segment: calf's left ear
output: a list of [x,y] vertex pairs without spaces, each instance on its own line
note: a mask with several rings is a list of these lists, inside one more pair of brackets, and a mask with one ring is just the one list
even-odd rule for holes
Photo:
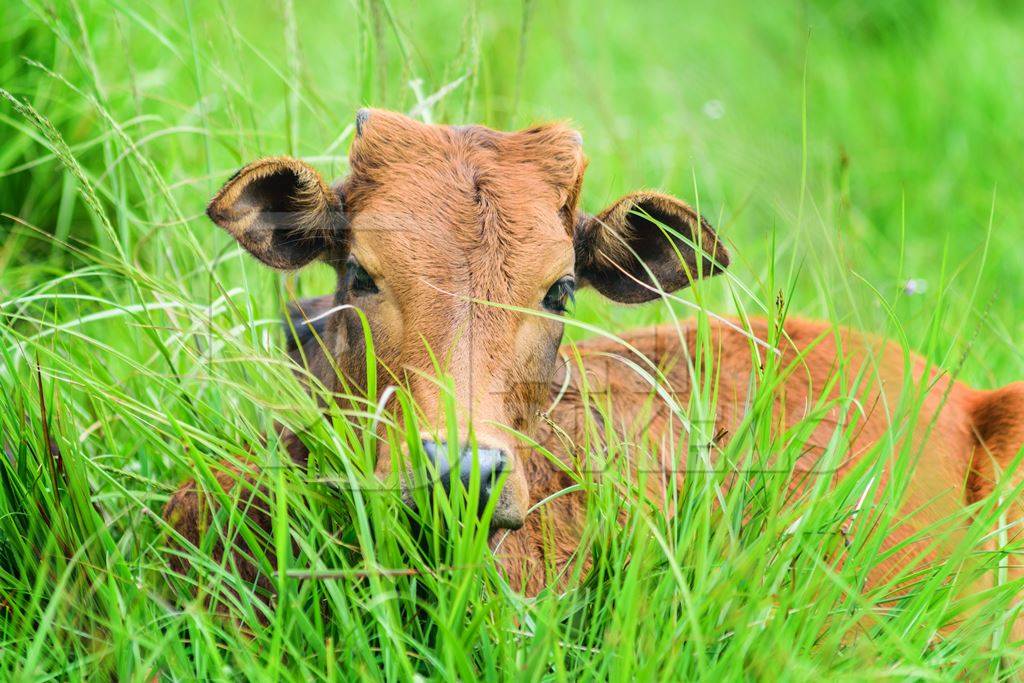
[[284,270],[296,269],[343,246],[346,222],[340,196],[327,186],[318,172],[303,162],[289,157],[273,157],[259,160],[245,167],[235,174],[213,198],[207,208],[207,214],[212,221],[227,231],[247,250],[267,265]]
[[574,237],[577,280],[583,285],[591,285],[608,298],[625,303],[640,303],[658,298],[661,292],[672,292],[689,285],[693,280],[721,273],[729,264],[728,252],[707,221],[683,201],[667,195],[653,192],[637,192],[625,196],[595,216],[579,212]]

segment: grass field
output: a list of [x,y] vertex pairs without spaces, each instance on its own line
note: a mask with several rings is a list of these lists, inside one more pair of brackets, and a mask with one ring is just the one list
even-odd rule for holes
[[[864,531],[846,548],[839,533],[872,471],[783,508],[784,473],[760,474],[758,495],[717,496],[720,472],[690,476],[671,520],[609,485],[588,481],[594,571],[561,590],[526,599],[503,583],[478,528],[455,530],[429,553],[412,541],[396,498],[333,490],[287,466],[272,425],[311,420],[318,408],[291,377],[277,325],[286,300],[330,291],[333,273],[319,266],[289,278],[262,268],[202,215],[206,200],[236,168],[264,154],[304,157],[331,178],[344,175],[354,111],[364,105],[410,111],[434,121],[511,128],[566,118],[582,131],[590,163],[582,203],[592,211],[639,186],[662,188],[699,205],[731,247],[731,271],[684,294],[697,308],[659,303],[627,309],[583,293],[571,318],[613,332],[678,316],[789,313],[851,325],[891,337],[973,385],[990,389],[1024,377],[1024,270],[1021,266],[1024,127],[1024,7],[1008,0],[975,3],[902,0],[678,3],[583,2],[472,3],[381,1],[12,0],[0,9],[0,427],[0,652],[1,680],[295,679],[620,679],[825,678],[971,679],[1007,675],[1024,664],[1007,631],[1017,585],[1003,580],[998,559],[982,563],[998,586],[971,599],[956,593],[963,566],[951,562],[922,571],[909,595],[862,588],[893,515],[874,509],[857,518]],[[168,530],[158,514],[172,490],[188,476],[209,481],[211,463],[246,452],[269,470],[279,564],[266,567],[278,594],[270,601],[199,549],[185,578],[167,569]],[[319,428],[323,468],[360,478],[359,420],[339,418]],[[249,626],[209,613],[212,594],[232,604]],[[997,525],[979,510],[976,542]],[[593,332],[569,325],[573,340]]]

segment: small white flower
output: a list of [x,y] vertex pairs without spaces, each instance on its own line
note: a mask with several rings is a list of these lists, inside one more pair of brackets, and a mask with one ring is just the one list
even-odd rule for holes
[[918,278],[909,278],[904,285],[903,289],[904,295],[911,296],[923,294],[928,290],[928,283],[926,280]]
[[712,99],[704,103],[702,110],[707,117],[714,120],[718,120],[724,117],[725,111],[724,103],[720,100],[716,99]]

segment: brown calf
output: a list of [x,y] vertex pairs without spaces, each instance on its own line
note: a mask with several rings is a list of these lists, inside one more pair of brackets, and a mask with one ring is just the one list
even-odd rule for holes
[[[550,579],[544,567],[563,567],[578,546],[586,502],[582,494],[557,496],[529,516],[531,506],[576,483],[564,470],[580,466],[571,444],[583,443],[582,391],[614,395],[614,427],[627,439],[642,433],[649,443],[662,444],[656,488],[673,486],[687,438],[667,401],[648,402],[651,386],[634,367],[647,361],[664,371],[662,386],[678,405],[687,405],[698,338],[694,323],[640,330],[623,337],[635,350],[625,354],[621,342],[593,341],[579,345],[583,370],[560,360],[564,308],[576,288],[590,286],[614,301],[634,303],[652,300],[728,267],[728,254],[706,221],[681,200],[649,191],[629,194],[595,216],[577,208],[585,164],[578,133],[557,124],[507,134],[480,127],[429,126],[387,111],[360,111],[349,176],[331,188],[306,164],[290,158],[267,158],[241,169],[210,202],[208,215],[265,264],[290,271],[318,259],[337,269],[336,293],[297,304],[292,316],[298,338],[290,353],[329,389],[365,386],[365,345],[357,307],[369,319],[383,385],[405,385],[422,412],[424,450],[446,486],[478,469],[485,499],[501,474],[491,525],[502,532],[498,553],[513,585],[535,593]],[[707,344],[717,405],[714,430],[720,448],[742,430],[759,355],[774,352],[783,371],[772,409],[779,427],[789,428],[819,412],[802,458],[792,467],[794,490],[802,487],[834,433],[846,427],[840,405],[858,406],[847,433],[848,457],[832,476],[842,476],[884,435],[897,434],[917,459],[901,509],[906,519],[888,542],[890,547],[945,519],[960,519],[941,543],[914,542],[878,567],[873,578],[880,581],[916,561],[938,560],[963,537],[964,508],[988,494],[1024,444],[1024,383],[989,392],[975,390],[935,372],[890,343],[821,323],[789,320],[773,352],[751,343],[772,338],[766,322],[754,321],[746,332],[730,322],[712,323]],[[198,540],[200,503],[192,483],[173,496],[166,513],[186,539]],[[447,425],[435,378],[437,362],[452,380],[460,413],[456,425]],[[533,437],[564,461],[562,468],[516,444],[507,427]],[[922,403],[909,424],[893,424],[893,407],[916,391]],[[437,434],[457,433],[467,443],[472,430],[479,448],[447,448]],[[308,453],[295,434],[284,434],[294,459],[303,464]],[[376,469],[383,478],[392,474],[391,455],[382,447]],[[608,361],[611,354],[630,355],[634,364]],[[887,467],[877,490],[886,489]]]

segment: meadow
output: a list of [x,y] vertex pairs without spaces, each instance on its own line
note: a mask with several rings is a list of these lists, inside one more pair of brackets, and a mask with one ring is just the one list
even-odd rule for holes
[[[1005,1],[595,2],[237,1],[12,0],[0,9],[0,465],[0,680],[644,679],[972,679],[1010,676],[1024,665],[1024,653],[1008,634],[1020,582],[1006,581],[1006,557],[981,557],[973,544],[955,561],[922,569],[908,593],[863,585],[894,514],[883,506],[857,511],[853,535],[845,525],[873,478],[872,468],[787,505],[785,472],[761,471],[752,487],[724,489],[725,471],[688,475],[671,519],[644,504],[622,471],[579,482],[589,501],[591,571],[530,599],[503,581],[478,526],[470,523],[425,547],[415,541],[396,495],[365,495],[371,480],[365,416],[334,415],[327,422],[293,377],[282,348],[281,317],[287,300],[330,292],[334,274],[320,265],[286,277],[261,267],[202,214],[208,199],[237,168],[263,154],[301,156],[331,179],[344,176],[355,111],[365,105],[404,111],[428,121],[511,129],[565,119],[582,131],[589,163],[582,204],[593,211],[636,187],[662,188],[700,206],[734,255],[729,274],[700,283],[677,301],[618,307],[584,291],[570,315],[568,339],[708,314],[816,317],[887,336],[976,387],[993,388],[1024,378],[1024,304],[1022,151],[1024,147],[1024,5]],[[209,545],[184,552],[191,571],[179,576],[168,568],[170,530],[159,514],[169,495],[187,477],[210,483],[212,463],[242,454],[267,467],[274,511],[272,597],[243,583],[232,564],[212,561]],[[315,477],[288,466],[274,423],[310,425],[320,462]],[[976,546],[1004,521],[992,505],[979,507],[971,540]],[[966,597],[955,590],[973,570],[993,573],[994,588]],[[765,438],[783,460],[800,444]],[[242,618],[225,618],[209,607],[218,599]],[[218,524],[245,527],[238,515],[224,511]],[[913,463],[885,449],[899,472]]]

